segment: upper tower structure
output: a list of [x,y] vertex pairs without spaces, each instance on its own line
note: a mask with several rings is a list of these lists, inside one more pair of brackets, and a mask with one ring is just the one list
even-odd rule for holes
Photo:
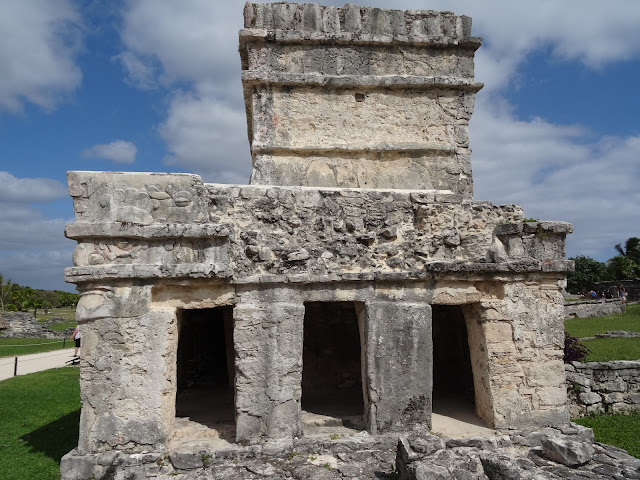
[[387,10],[349,5],[340,8],[309,4],[302,5],[285,3],[263,4],[246,3],[244,14],[245,29],[239,33],[243,83],[253,164],[251,184],[300,186],[445,190],[458,194],[463,198],[472,198],[472,181],[468,129],[476,93],[483,85],[474,81],[474,54],[482,39],[471,36],[471,18],[447,12]]

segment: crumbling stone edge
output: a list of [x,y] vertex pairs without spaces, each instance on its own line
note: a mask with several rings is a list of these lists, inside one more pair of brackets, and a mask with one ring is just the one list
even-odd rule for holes
[[203,478],[247,479],[252,478],[354,478],[383,478],[408,480],[457,478],[474,479],[617,479],[640,478],[640,461],[621,449],[594,441],[592,430],[573,423],[561,428],[548,428],[530,433],[513,431],[489,437],[450,439],[437,436],[425,431],[414,431],[403,434],[371,435],[364,432],[338,438],[307,438],[273,441],[250,446],[233,445],[215,452],[186,446],[169,452],[147,452],[131,454],[119,451],[85,455],[75,450],[64,456],[61,463],[62,480],[133,478]]

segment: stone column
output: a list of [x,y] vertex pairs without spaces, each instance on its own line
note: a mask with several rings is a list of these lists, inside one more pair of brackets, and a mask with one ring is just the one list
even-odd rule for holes
[[257,441],[263,436],[271,438],[293,437],[301,435],[301,393],[304,307],[303,303],[289,303],[282,301],[239,304],[234,308],[234,342],[236,353],[236,441]]
[[427,304],[415,303],[399,303],[391,301],[373,301],[365,304],[362,318],[364,326],[364,346],[365,356],[363,380],[365,391],[367,425],[371,433],[377,433],[410,427],[417,424],[431,425],[432,395],[432,376],[433,360],[431,307]]
[[126,284],[103,286],[83,291],[76,313],[81,330],[82,340],[80,375],[82,406],[78,449],[82,452],[97,452],[115,449],[127,451],[160,450],[165,447],[170,435],[175,415],[175,389],[172,380],[175,376],[175,352],[173,338],[176,334],[176,319],[173,311],[153,311],[149,309],[151,287]]
[[[565,375],[563,360],[563,306],[557,281],[550,279],[537,279],[532,277],[527,281],[504,284],[504,297],[484,301],[465,308],[465,315],[471,317],[468,323],[471,353],[479,349],[487,353],[476,355],[476,361],[482,362],[482,376],[474,369],[474,381],[476,385],[476,404],[479,415],[488,423],[497,428],[556,426],[568,423]],[[471,345],[481,340],[484,345]],[[473,327],[477,321],[477,328]]]

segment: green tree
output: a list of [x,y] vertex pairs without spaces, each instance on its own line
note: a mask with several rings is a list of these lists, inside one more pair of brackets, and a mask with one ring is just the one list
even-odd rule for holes
[[[616,276],[615,279],[631,279],[640,277],[640,238],[636,237],[630,237],[625,241],[624,248],[619,244],[615,245],[615,249],[619,254],[608,261],[613,263],[612,269],[618,273],[626,275],[623,277]],[[618,259],[620,257],[625,259],[625,261]]]
[[1,273],[0,276],[0,307],[1,311],[5,311],[8,305],[13,291],[15,286],[8,278],[5,283],[5,280]]
[[575,270],[567,275],[567,291],[571,293],[580,293],[591,289],[595,282],[606,280],[608,272],[605,264],[587,256],[578,256],[569,259],[575,261]]
[[16,306],[18,311],[24,311],[28,309],[31,305],[31,301],[34,293],[34,290],[29,287],[24,287],[17,285],[16,286],[11,296],[11,302]]
[[632,279],[637,277],[637,265],[629,258],[618,254],[607,261],[607,268],[610,279],[615,280],[619,280]]

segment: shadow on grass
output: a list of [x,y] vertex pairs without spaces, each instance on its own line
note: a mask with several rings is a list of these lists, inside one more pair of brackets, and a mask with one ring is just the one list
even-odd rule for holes
[[77,446],[79,431],[80,408],[75,411],[63,416],[52,422],[22,436],[21,440],[33,450],[31,451],[40,452],[51,458],[59,464],[62,457]]

